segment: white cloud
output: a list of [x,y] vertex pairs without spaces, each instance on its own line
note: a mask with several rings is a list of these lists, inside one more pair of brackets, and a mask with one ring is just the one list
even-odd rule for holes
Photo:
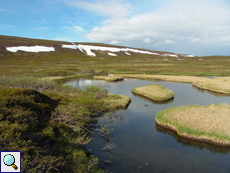
[[176,42],[175,41],[167,39],[164,41],[164,43],[169,44]]
[[119,41],[115,40],[114,40],[109,43],[114,44],[116,44],[121,43]]
[[146,13],[133,14],[133,9],[132,5],[120,0],[116,1],[114,0],[110,0],[90,2],[81,1],[65,0],[71,5],[83,9],[108,17],[110,17],[100,23],[82,36],[85,38],[92,41],[98,42],[111,43],[119,38],[119,42],[126,46],[146,48],[147,49],[154,49],[170,51],[180,53],[200,55],[211,54],[211,50],[220,49],[216,52],[221,52],[222,49],[230,53],[229,46],[230,48],[229,37],[228,39],[230,28],[230,12],[229,7],[222,5],[214,4],[215,0],[191,0],[187,1],[181,0],[172,0],[166,7],[166,3],[160,9]]
[[78,32],[84,32],[85,30],[80,26],[74,26],[74,29]]
[[66,1],[69,5],[77,7],[81,9],[83,9],[101,14],[102,15],[113,18],[119,18],[127,16],[130,11],[132,8],[130,4],[124,3],[120,0],[105,0],[93,2],[80,1],[66,0]]
[[144,40],[145,43],[150,43],[150,41],[151,43],[150,38],[147,38],[145,39]]
[[200,40],[200,38],[195,38],[190,41],[195,42],[201,41]]

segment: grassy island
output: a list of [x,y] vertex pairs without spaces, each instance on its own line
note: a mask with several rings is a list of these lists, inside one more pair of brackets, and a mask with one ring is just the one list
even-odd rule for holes
[[192,105],[177,107],[173,107],[163,111],[160,111],[156,116],[156,123],[160,126],[176,131],[177,135],[183,137],[204,142],[213,144],[226,146],[230,146],[230,131],[229,133],[230,125],[230,105],[223,103],[224,104],[214,105],[213,104],[206,106],[200,106]]
[[94,79],[99,80],[105,80],[109,82],[112,82],[121,81],[125,78],[123,78],[120,76],[93,76]]
[[218,93],[230,95],[230,77],[215,77],[212,79],[206,77],[190,76],[182,76],[164,75],[154,75],[136,74],[124,74],[121,76],[128,78],[132,78],[148,80],[161,80],[173,82],[190,83],[194,86],[201,89],[207,90]]
[[145,86],[134,88],[132,90],[133,93],[143,96],[155,101],[166,101],[171,99],[174,98],[174,95],[173,91],[170,90],[161,85],[157,84],[150,84],[152,85]]
[[193,86],[195,86],[195,87],[211,91],[224,94],[228,94],[229,96],[230,92],[230,77],[215,77],[212,79],[201,81],[199,81],[193,82]]

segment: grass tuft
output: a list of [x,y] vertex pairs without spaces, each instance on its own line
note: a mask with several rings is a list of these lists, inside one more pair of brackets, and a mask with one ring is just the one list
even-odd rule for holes
[[93,76],[93,79],[100,80],[105,80],[109,82],[112,82],[121,81],[125,79],[119,76]]
[[229,123],[230,119],[230,105],[223,103],[224,104],[214,105],[213,104],[206,106],[200,106],[192,105],[177,107],[173,107],[163,111],[160,111],[156,116],[156,121],[158,125],[171,129],[177,132],[177,135],[197,140],[213,143],[213,144],[224,145],[230,146],[230,131],[229,133],[230,125]]
[[174,94],[173,91],[170,90],[161,85],[157,84],[150,84],[152,85],[145,86],[134,88],[132,90],[133,93],[138,94],[142,96],[146,97],[155,101],[166,101],[171,99],[174,98]]

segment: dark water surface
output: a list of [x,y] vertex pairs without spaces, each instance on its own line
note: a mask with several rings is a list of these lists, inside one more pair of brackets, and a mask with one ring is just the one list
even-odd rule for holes
[[[179,138],[174,134],[156,126],[155,123],[155,116],[159,111],[164,110],[170,107],[193,104],[202,105],[226,103],[230,104],[230,97],[217,94],[197,89],[190,84],[179,83],[158,81],[150,81],[125,79],[124,81],[115,83],[109,83],[105,81],[100,81],[88,79],[80,79],[65,83],[68,85],[84,88],[85,86],[94,85],[107,89],[110,93],[128,95],[132,100],[128,108],[121,113],[109,118],[103,117],[98,120],[98,125],[108,125],[116,130],[109,135],[102,137],[99,135],[95,134],[92,141],[87,145],[87,149],[91,149],[95,156],[100,159],[99,166],[113,172],[121,173],[138,172],[192,172],[230,172],[230,149],[224,148],[219,148],[212,146],[198,143]],[[132,94],[131,89],[135,87],[143,86],[150,84],[161,84],[173,91],[175,96],[174,100],[164,103],[156,103]],[[109,141],[113,143],[117,146],[109,151],[100,151]],[[106,165],[102,160],[110,160],[112,164]]]

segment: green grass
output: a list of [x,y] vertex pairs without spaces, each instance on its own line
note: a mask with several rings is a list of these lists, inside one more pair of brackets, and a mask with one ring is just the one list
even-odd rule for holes
[[157,84],[150,84],[152,85],[145,86],[134,88],[132,90],[133,93],[146,97],[155,101],[166,101],[171,99],[174,98],[174,95],[173,91],[170,90],[161,85]]
[[194,140],[198,140],[200,141],[207,142],[219,145],[225,145],[230,146],[230,142],[229,127],[228,123],[229,121],[230,105],[226,104],[221,104],[217,105],[200,106],[192,105],[177,107],[173,107],[163,111],[161,111],[157,114],[155,118],[158,125],[165,127],[172,130],[176,131],[178,136],[181,136],[186,138],[190,138]]
[[[115,73],[124,73],[147,74],[170,75],[183,75],[204,76],[209,75],[213,76],[218,75],[230,75],[230,70],[228,65],[230,60],[230,56],[219,56],[197,57],[178,57],[184,60],[179,61],[172,57],[167,57],[167,60],[162,56],[133,53],[131,51],[131,56],[127,55],[124,53],[119,53],[117,57],[112,57],[103,52],[98,51],[94,51],[97,55],[97,57],[91,57],[84,54],[78,50],[60,48],[62,44],[71,44],[71,43],[59,41],[42,40],[34,39],[29,39],[17,37],[3,36],[0,35],[0,76],[6,75],[9,76],[16,76],[27,73],[32,74],[39,74],[48,75],[52,73],[55,75],[59,74],[64,75],[77,73],[86,70],[91,70],[95,71],[102,70],[106,70]],[[47,46],[52,46],[55,48],[55,52],[45,52],[33,53],[20,51],[13,53],[5,50],[5,47],[10,46],[23,46],[21,45],[28,46],[40,45]],[[110,46],[117,47],[112,45],[106,45],[98,43],[81,43],[84,44],[89,44],[101,46]],[[165,52],[157,51],[160,53],[167,53]],[[202,61],[198,60],[202,57]]]
[[[94,117],[102,114],[106,111],[126,107],[130,101],[129,97],[118,95],[109,95],[107,91],[96,87],[89,87],[83,90],[65,86],[55,83],[54,80],[82,76],[92,76],[97,73],[101,74],[110,72],[120,74],[120,73],[133,74],[194,75],[198,76],[209,75],[230,75],[230,71],[229,66],[230,56],[218,56],[200,57],[204,60],[198,61],[199,57],[190,58],[180,57],[183,61],[178,61],[174,58],[169,56],[167,61],[160,56],[133,53],[129,56],[123,53],[119,53],[117,57],[112,57],[103,52],[94,51],[98,57],[91,57],[84,54],[78,50],[66,49],[61,48],[61,44],[72,44],[67,42],[59,41],[44,40],[5,36],[0,35],[0,77],[0,118],[0,143],[1,151],[22,151],[22,168],[23,172],[57,172],[58,169],[61,172],[103,172],[95,166],[99,160],[85,153],[82,147],[90,141],[88,124],[95,123]],[[49,46],[53,46],[56,52],[43,52],[35,53],[19,51],[15,53],[7,51],[4,47],[19,46],[36,46],[34,45]],[[102,46],[112,46],[98,43],[81,43]]]
[[[94,86],[89,86],[82,90],[72,87],[64,86],[47,79],[24,75],[16,78],[12,77],[0,77],[0,147],[1,151],[22,151],[22,172],[57,172],[57,170],[61,172],[104,172],[96,167],[98,159],[85,153],[82,146],[86,144],[91,140],[89,135],[90,133],[89,125],[96,122],[94,117],[103,114],[103,112],[123,107],[128,105],[130,98],[118,95],[108,95],[108,91]],[[110,100],[116,98],[117,100],[113,104]]]

